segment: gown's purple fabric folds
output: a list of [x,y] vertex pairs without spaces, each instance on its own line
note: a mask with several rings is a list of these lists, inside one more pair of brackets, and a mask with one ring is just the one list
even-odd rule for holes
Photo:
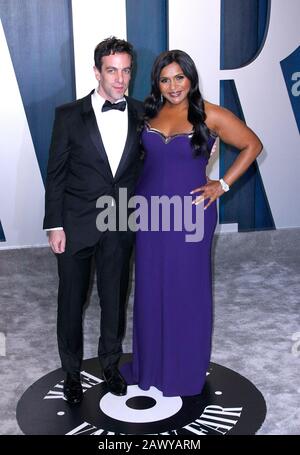
[[[215,201],[204,213],[204,235],[202,240],[197,242],[187,242],[185,236],[192,233],[184,229],[184,222],[182,217],[183,230],[179,231],[174,229],[174,218],[175,210],[171,210],[171,231],[164,231],[160,223],[159,231],[137,231],[136,236],[134,321],[133,319],[133,361],[122,366],[121,372],[129,384],[138,384],[141,389],[146,390],[153,386],[160,390],[164,396],[185,396],[199,394],[204,385],[209,364],[211,347],[212,314],[211,246],[217,218]],[[145,151],[145,161],[143,171],[135,193],[145,197],[149,203],[148,218],[148,226],[151,221],[150,196],[180,196],[183,205],[183,196],[190,196],[190,191],[206,183],[206,171],[207,159],[200,157],[194,158],[190,141],[191,135],[179,134],[167,138],[155,129],[146,126],[142,134],[142,140]],[[211,136],[208,144],[211,149],[215,138]],[[200,208],[193,205],[192,208],[195,222],[195,211]]]

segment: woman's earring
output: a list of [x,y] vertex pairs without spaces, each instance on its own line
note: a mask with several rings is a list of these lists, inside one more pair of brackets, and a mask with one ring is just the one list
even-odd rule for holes
[[161,105],[163,102],[163,96],[161,93],[160,100]]

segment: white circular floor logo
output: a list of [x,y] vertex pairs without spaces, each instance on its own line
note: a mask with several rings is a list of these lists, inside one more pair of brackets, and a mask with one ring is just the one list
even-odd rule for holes
[[[84,393],[84,399],[80,405],[70,406],[65,400],[63,394],[63,384],[64,374],[60,368],[45,376],[32,385],[22,396],[17,407],[17,418],[19,426],[25,434],[80,435],[113,435],[134,434],[195,435],[255,434],[262,424],[266,414],[266,405],[263,397],[259,391],[250,381],[229,369],[214,363],[210,364],[205,386],[201,394],[188,397],[165,397],[153,386],[147,391],[140,390],[138,386],[129,386],[127,395],[120,397],[115,396],[108,392],[106,385],[101,378],[101,373],[98,358],[83,361],[81,376]],[[131,356],[125,353],[121,362],[127,362]]]

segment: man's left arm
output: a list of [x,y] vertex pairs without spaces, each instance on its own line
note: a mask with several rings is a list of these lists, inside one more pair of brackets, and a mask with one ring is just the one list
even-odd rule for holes
[[63,111],[58,108],[56,112],[49,155],[46,184],[45,205],[45,216],[43,226],[44,229],[49,229],[59,227],[63,227],[63,203],[65,187],[67,176],[67,163],[69,155],[69,149],[68,132],[66,124],[66,119]]

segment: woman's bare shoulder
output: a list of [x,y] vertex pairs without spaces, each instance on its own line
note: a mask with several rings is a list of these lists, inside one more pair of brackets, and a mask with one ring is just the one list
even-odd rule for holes
[[207,116],[223,115],[227,112],[231,112],[226,109],[220,106],[205,100],[204,101],[204,106],[205,112]]
[[204,107],[206,115],[206,121],[205,121],[208,127],[212,130],[216,130],[220,122],[221,121],[226,119],[226,117],[234,115],[228,110],[218,105],[212,103],[205,100],[204,103]]

